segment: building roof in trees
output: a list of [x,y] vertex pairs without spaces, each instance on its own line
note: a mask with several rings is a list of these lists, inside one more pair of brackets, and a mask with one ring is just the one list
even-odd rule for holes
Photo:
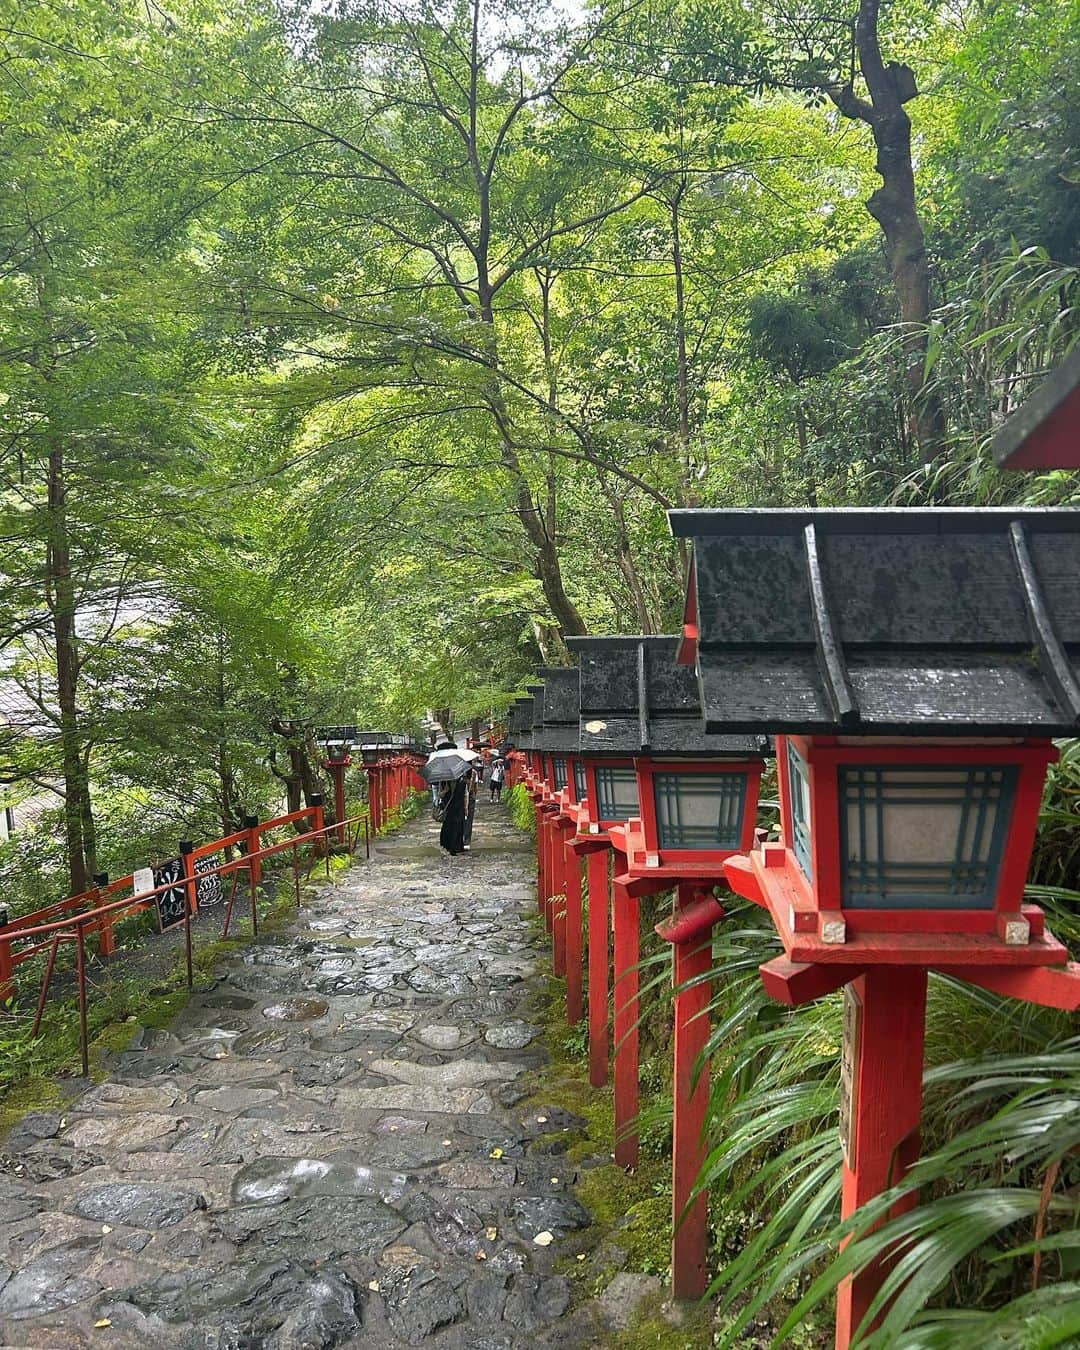
[[703,725],[696,681],[692,670],[676,664],[677,636],[621,636],[602,638],[568,638],[569,650],[580,658],[580,688],[581,752],[591,754],[674,754],[713,758],[762,754],[768,747],[767,738],[756,734],[708,735]]
[[936,509],[676,511],[669,513],[673,534],[694,540],[684,648],[695,651],[706,730],[917,735],[1074,735],[1080,725],[1080,515],[1076,509]]
[[1013,470],[1070,469],[1080,468],[1080,346],[1077,346],[1040,386],[1001,426],[992,441],[992,451],[1000,468]]

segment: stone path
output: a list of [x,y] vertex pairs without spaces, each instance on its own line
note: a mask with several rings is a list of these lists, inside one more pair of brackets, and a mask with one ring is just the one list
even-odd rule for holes
[[222,1350],[432,1346],[490,1350],[594,1344],[587,1316],[567,1313],[571,1285],[553,1269],[590,1218],[576,1198],[558,1139],[574,1121],[558,1108],[526,1108],[523,1076],[544,1063],[528,1007],[539,980],[527,917],[535,910],[530,849],[500,808],[488,808],[478,821],[474,852],[450,863],[438,852],[435,828],[425,815],[379,847],[377,855],[310,899],[292,928],[249,947],[222,967],[167,1031],[142,1032],[109,1078],[73,1101],[65,1113],[28,1116],[0,1148],[0,1346],[175,1347]]

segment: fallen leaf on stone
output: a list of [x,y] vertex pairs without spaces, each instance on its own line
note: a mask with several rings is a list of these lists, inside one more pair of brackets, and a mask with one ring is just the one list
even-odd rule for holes
[[492,1226],[485,1229],[485,1236],[487,1240],[494,1241],[497,1237],[497,1227]]
[[103,1224],[101,1230],[103,1234],[110,1234],[113,1230],[111,1226],[107,1224]]
[[551,1177],[551,1185],[558,1185],[560,1180],[558,1177]]
[[539,1116],[536,1118],[538,1123],[547,1123],[547,1116]]
[[493,1149],[489,1155],[492,1159],[499,1159],[503,1157],[504,1149],[496,1147],[498,1148]]
[[452,1144],[452,1140],[448,1139],[442,1140],[442,1145],[449,1148]]
[[534,1245],[545,1247],[549,1246],[554,1240],[553,1234],[549,1231],[545,1230],[535,1236],[533,1240]]
[[479,1261],[485,1261],[487,1258],[487,1254],[483,1249],[479,1249],[476,1254],[476,1259]]
[[94,1323],[94,1329],[102,1329],[110,1327],[112,1324],[110,1318],[101,1318]]
[[579,1253],[576,1258],[579,1261],[583,1261],[587,1258],[585,1253]]
[[367,1286],[370,1291],[377,1292],[380,1290],[380,1285],[378,1280],[371,1280]]

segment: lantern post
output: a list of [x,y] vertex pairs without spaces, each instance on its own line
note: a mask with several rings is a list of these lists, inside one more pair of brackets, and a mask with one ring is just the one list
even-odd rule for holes
[[[631,1167],[637,1163],[639,942],[637,898],[620,882],[628,834],[640,828],[638,792],[632,752],[636,745],[623,744],[619,733],[627,719],[624,713],[637,707],[636,667],[628,656],[627,639],[570,638],[567,645],[579,661],[580,782],[584,785],[584,805],[578,808],[575,850],[589,858],[589,970],[590,1080],[597,1086],[606,1080],[608,1049],[608,925],[611,929],[613,1077],[616,1134],[615,1157],[620,1166]],[[608,855],[615,855],[610,889],[608,879]]]
[[346,829],[344,823],[346,816],[345,774],[352,761],[349,742],[343,740],[327,741],[327,755],[323,762],[323,767],[329,771],[333,782],[336,826],[335,833],[339,844],[344,844],[346,840]]
[[709,1037],[708,1011],[712,929],[725,913],[712,890],[726,886],[723,862],[753,843],[759,784],[769,740],[757,735],[706,736],[693,672],[676,663],[677,637],[622,637],[571,640],[581,660],[583,750],[632,755],[635,815],[609,829],[618,860],[613,885],[615,925],[615,1101],[618,1160],[632,1166],[638,1154],[638,985],[640,901],[664,892],[675,893],[673,913],[655,928],[673,946],[674,1018],[673,1289],[676,1298],[698,1298],[706,1289],[707,1201],[704,1192],[693,1196],[694,1181],[705,1158],[704,1129],[709,1067],[701,1058]]
[[[901,1180],[918,1154],[927,974],[933,970],[1003,994],[1059,1008],[1080,1007],[1080,970],[1023,895],[1046,770],[1058,755],[1050,739],[1080,729],[1080,690],[1073,658],[1080,636],[1074,577],[1080,573],[1080,512],[1071,509],[671,512],[672,532],[695,541],[682,658],[696,663],[706,732],[776,732],[782,838],[728,860],[724,870],[733,889],[769,911],[785,953],[760,968],[767,992],[792,1006],[844,988],[841,1111],[844,1217]],[[838,1293],[836,1344],[844,1350],[861,1330],[891,1266],[884,1258],[844,1281]]]
[[540,673],[544,680],[542,695],[536,696],[536,706],[542,709],[534,723],[534,744],[542,745],[546,767],[548,828],[551,879],[549,889],[554,972],[566,978],[567,1020],[572,1026],[581,1019],[583,991],[581,962],[582,948],[582,893],[580,856],[571,846],[579,825],[578,805],[572,780],[574,756],[579,744],[579,680],[577,666],[544,668]]

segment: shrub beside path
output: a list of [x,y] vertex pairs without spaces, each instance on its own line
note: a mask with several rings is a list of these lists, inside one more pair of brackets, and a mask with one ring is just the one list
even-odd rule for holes
[[424,816],[378,846],[375,856],[311,896],[291,926],[230,955],[166,1030],[140,1032],[106,1078],[59,1111],[30,1114],[0,1146],[0,1346],[309,1350],[426,1345],[487,1350],[593,1345],[597,1334],[589,1308],[571,1309],[571,1285],[556,1267],[581,1247],[590,1216],[573,1194],[574,1172],[559,1142],[577,1123],[564,1109],[526,1104],[546,1058],[529,1007],[542,983],[529,917],[535,910],[531,847],[500,808],[485,808],[470,853],[450,863],[438,852],[436,828]]

